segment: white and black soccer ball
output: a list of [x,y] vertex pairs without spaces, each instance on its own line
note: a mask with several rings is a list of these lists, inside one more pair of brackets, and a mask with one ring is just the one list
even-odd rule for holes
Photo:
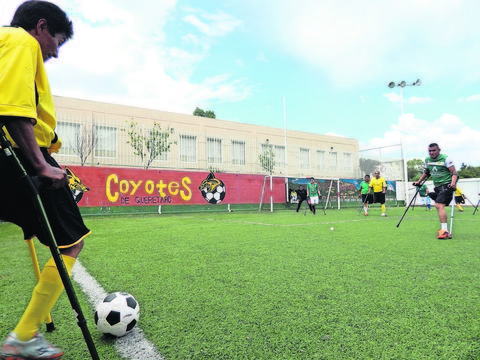
[[213,204],[220,204],[224,200],[226,193],[226,187],[222,180],[216,178],[214,174],[210,173],[205,180],[203,180],[199,187],[199,189],[203,197],[208,203]]
[[208,189],[204,189],[202,190],[202,194],[205,200],[211,204],[218,204],[222,202],[225,197],[226,194],[225,187],[222,182],[222,185],[217,185],[214,189],[210,190]]
[[138,322],[140,310],[138,302],[131,294],[124,292],[116,292],[108,295],[97,305],[94,318],[98,330],[105,334],[109,334],[118,337],[124,336],[134,328]]

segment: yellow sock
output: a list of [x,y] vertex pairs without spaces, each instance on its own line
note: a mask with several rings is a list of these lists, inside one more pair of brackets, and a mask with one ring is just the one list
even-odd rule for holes
[[381,207],[383,213],[387,212],[386,211],[386,208],[384,204],[382,204]]
[[[62,292],[64,287],[52,257],[46,264],[36,286],[33,291],[32,297],[28,306],[17,326],[14,331],[20,341],[27,341],[33,338],[33,337],[47,317]],[[62,257],[69,275],[71,275],[71,271],[75,263],[76,259],[69,256],[62,255]]]
[[457,204],[458,209],[461,211],[463,211],[463,209],[460,204]]

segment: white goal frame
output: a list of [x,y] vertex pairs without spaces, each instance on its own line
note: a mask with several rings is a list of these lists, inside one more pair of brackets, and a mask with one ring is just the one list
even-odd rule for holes
[[[259,201],[259,205],[258,212],[262,211],[262,207],[264,203],[265,191],[268,185],[271,194],[273,192],[273,178],[279,178],[284,179],[285,195],[287,199],[287,203],[290,203],[289,194],[289,179],[295,178],[305,185],[309,182],[309,177],[301,177],[281,176],[267,175],[264,176],[261,193]],[[321,194],[323,198],[326,196],[325,202],[320,202],[323,206],[323,211],[327,209],[329,202],[333,208],[331,200],[332,191],[336,191],[337,195],[340,194],[340,178],[323,178],[319,179],[315,178],[316,181],[321,180],[329,183],[327,194]],[[269,198],[270,208],[270,212],[274,212],[274,200],[272,194]],[[340,196],[337,196],[337,202],[336,207],[339,211],[341,209],[341,205]],[[336,183],[336,189],[332,186],[335,181]]]

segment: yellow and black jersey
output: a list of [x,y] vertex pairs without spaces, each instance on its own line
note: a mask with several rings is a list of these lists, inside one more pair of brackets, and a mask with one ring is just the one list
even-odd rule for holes
[[379,177],[378,179],[375,177],[373,177],[370,181],[369,187],[372,188],[374,192],[382,192],[384,188],[387,188],[387,185],[385,180],[383,177]]
[[41,49],[37,40],[22,28],[8,27],[0,27],[0,116],[13,116],[35,119],[34,133],[39,147],[49,148],[52,143],[57,140],[54,130],[56,126],[56,120],[53,99],[44,65]]

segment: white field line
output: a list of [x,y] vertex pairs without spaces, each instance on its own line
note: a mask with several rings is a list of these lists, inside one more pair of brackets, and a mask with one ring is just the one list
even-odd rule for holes
[[224,219],[208,218],[204,218],[204,220],[220,222],[235,223],[239,224],[254,225],[266,226],[277,227],[296,227],[311,226],[326,225],[344,223],[359,222],[366,221],[365,219],[357,220],[344,220],[328,221],[324,221],[304,223],[280,224],[276,223],[258,222],[251,221],[235,220]]
[[[116,349],[122,358],[136,360],[163,360],[164,358],[159,354],[154,345],[145,338],[141,329],[137,325],[130,333],[125,336],[115,339],[115,345]],[[72,270],[72,278],[79,284],[83,291],[88,297],[91,304],[95,307],[107,294],[101,286],[86,270],[81,263],[77,260]]]

